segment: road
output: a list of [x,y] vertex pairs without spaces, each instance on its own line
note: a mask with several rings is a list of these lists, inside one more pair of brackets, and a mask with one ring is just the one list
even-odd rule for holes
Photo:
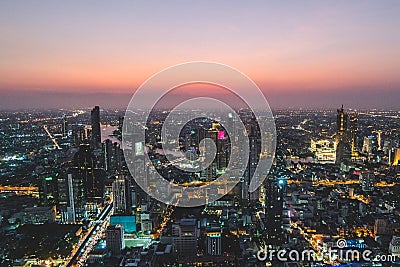
[[84,241],[81,244],[66,266],[68,267],[80,265],[78,264],[82,261],[77,261],[77,259],[83,255],[87,255],[90,251],[93,246],[91,241],[96,240],[96,237],[100,235],[104,228],[107,224],[108,223],[109,215],[111,215],[112,207],[112,203],[110,203],[105,206],[103,210],[98,217],[90,231],[90,232],[86,237]]

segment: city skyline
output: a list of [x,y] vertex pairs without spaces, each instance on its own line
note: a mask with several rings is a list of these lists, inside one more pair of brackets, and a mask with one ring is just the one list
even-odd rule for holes
[[[398,78],[400,37],[395,33],[400,22],[398,16],[400,5],[395,1],[374,2],[370,1],[348,3],[344,1],[295,3],[287,2],[278,3],[257,1],[247,5],[236,3],[191,4],[176,2],[166,4],[161,2],[151,5],[141,3],[123,2],[116,5],[101,1],[96,5],[74,1],[60,5],[45,1],[36,4],[11,1],[3,1],[0,5],[1,22],[0,63],[0,105],[3,109],[49,107],[78,107],[99,104],[123,108],[137,87],[152,75],[169,66],[190,61],[203,60],[219,62],[237,68],[256,82],[273,107],[279,108],[290,107],[336,107],[342,103],[355,108],[372,108],[395,109],[399,100],[400,79]],[[91,94],[94,100],[81,100]]]
[[400,2],[394,0],[372,1],[319,0],[297,1],[150,1],[26,1],[2,0],[0,7],[0,267],[81,267],[119,266],[158,267],[243,267],[400,266],[400,63],[400,35],[396,33],[400,24]]

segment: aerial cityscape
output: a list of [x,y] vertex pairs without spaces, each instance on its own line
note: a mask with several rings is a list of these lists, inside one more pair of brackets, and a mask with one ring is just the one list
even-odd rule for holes
[[329,267],[391,267],[400,266],[400,23],[400,2],[396,0],[218,1],[108,1],[104,0],[28,1],[2,0],[0,4],[0,267],[95,267],[99,266],[122,267]]
[[[256,254],[261,248],[296,250],[313,249],[316,254],[308,260],[300,261],[298,266],[324,266],[355,262],[362,264],[353,266],[393,266],[399,263],[400,148],[400,111],[357,110],[340,107],[336,110],[274,110],[278,140],[275,160],[267,179],[258,191],[249,194],[246,189],[246,177],[222,198],[203,206],[183,209],[154,200],[137,185],[127,167],[121,147],[121,137],[124,113],[117,110],[103,110],[96,106],[91,109],[20,112],[1,112],[1,119],[1,222],[1,264],[12,266],[86,266],[265,266],[266,262],[279,267],[278,259],[259,261]],[[148,146],[154,160],[154,166],[146,166],[148,176],[151,172],[170,173],[168,178],[177,183],[197,183],[210,181],[226,168],[230,153],[219,153],[210,167],[192,176],[170,171],[172,165],[156,145],[160,143],[155,132],[164,113],[160,110],[150,122]],[[221,152],[230,151],[229,138],[219,123],[202,120],[191,124],[181,133],[180,146],[184,152],[199,149],[199,141],[206,136],[213,138]],[[341,249],[357,248],[361,252],[367,248],[373,252],[371,258],[382,256],[369,264],[358,259],[323,258],[323,251],[330,247],[338,249],[336,242],[341,239],[346,240],[347,246]],[[144,148],[139,143],[134,147],[135,161],[143,165]],[[241,110],[238,114],[252,127],[248,112]],[[173,200],[180,192],[169,192]],[[253,132],[248,138],[257,138],[257,133]],[[156,183],[148,186],[157,188]]]

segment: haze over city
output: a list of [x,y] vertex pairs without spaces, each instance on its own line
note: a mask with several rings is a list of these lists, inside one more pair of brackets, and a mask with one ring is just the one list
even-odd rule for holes
[[1,0],[0,5],[0,267],[200,267],[322,267],[335,266],[358,267],[400,267],[400,70],[400,2],[395,0],[219,1],[101,1],[31,1]]

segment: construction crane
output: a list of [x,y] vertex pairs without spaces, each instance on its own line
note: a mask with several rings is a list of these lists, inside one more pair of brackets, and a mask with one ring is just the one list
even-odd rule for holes
[[51,139],[57,149],[61,149],[61,148],[54,137],[49,131],[46,125],[44,125],[43,128]]

